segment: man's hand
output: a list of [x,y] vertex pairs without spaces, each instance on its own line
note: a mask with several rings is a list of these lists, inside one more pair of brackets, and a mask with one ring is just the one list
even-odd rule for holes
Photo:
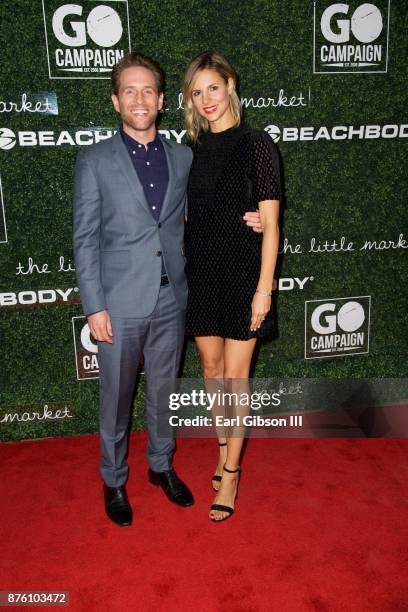
[[103,310],[88,316],[87,318],[89,327],[92,334],[96,340],[113,344],[113,339],[112,326],[111,319],[109,313],[105,310]]
[[243,217],[244,221],[246,221],[247,226],[252,228],[254,232],[258,233],[262,233],[263,231],[259,210],[255,211],[257,212],[246,212],[244,216]]

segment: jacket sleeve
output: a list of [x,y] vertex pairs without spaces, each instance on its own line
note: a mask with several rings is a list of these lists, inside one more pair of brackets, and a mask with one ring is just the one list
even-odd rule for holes
[[74,182],[73,223],[73,233],[74,255],[77,279],[84,314],[88,315],[106,309],[106,303],[103,288],[101,282],[100,259],[101,198],[95,175],[84,151],[80,151],[77,157]]

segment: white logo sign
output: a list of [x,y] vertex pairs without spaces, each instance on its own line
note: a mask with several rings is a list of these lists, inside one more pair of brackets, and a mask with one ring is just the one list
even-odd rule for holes
[[73,132],[67,131],[56,132],[51,130],[43,131],[20,131],[15,133],[8,128],[0,128],[0,149],[6,150],[10,150],[17,144],[21,147],[30,147],[37,146],[58,147],[63,145],[74,146],[85,146],[93,144],[109,138],[113,136],[116,130],[104,128],[98,129],[81,129]]
[[16,137],[15,133],[11,130],[7,128],[1,128],[0,131],[0,148],[4,150],[9,150],[13,148],[15,146],[16,142]]
[[8,242],[7,233],[5,213],[2,185],[1,176],[0,177],[0,243],[6,243]]
[[303,141],[332,140],[338,141],[345,140],[385,139],[408,138],[408,124],[392,124],[380,125],[372,124],[374,125],[348,126],[335,126],[331,127],[323,126],[316,127],[312,126],[292,127],[283,127],[282,129],[275,125],[269,125],[264,128],[275,143],[281,140],[287,142]]
[[305,302],[305,359],[324,357],[340,356],[354,354],[368,353],[369,349],[370,301],[370,295],[350,298],[336,298],[329,300],[317,300]]
[[[42,422],[51,421],[62,420],[75,417],[71,413],[72,409],[72,405],[64,405],[56,403],[42,405],[40,406],[31,406],[29,411],[26,406],[19,406],[17,411],[5,412],[4,415],[0,416],[0,424],[24,423],[38,421]],[[8,409],[5,406],[3,410]]]
[[19,95],[19,102],[0,100],[0,113],[27,113],[31,114],[35,113],[51,115],[58,115],[58,103],[56,93],[51,92],[27,93],[25,92]]
[[279,141],[281,137],[281,131],[279,127],[275,125],[270,125],[265,128],[265,129],[275,143]]
[[305,277],[301,278],[295,277],[294,278],[288,277],[284,277],[277,279],[273,278],[273,284],[272,288],[274,292],[277,288],[280,291],[291,291],[297,289],[304,290],[306,283],[314,280],[313,276],[309,277]]
[[98,351],[98,347],[96,342],[91,334],[90,329],[85,316],[76,316],[72,318],[75,356],[77,375],[77,380],[91,379],[99,377],[99,367],[97,355]]
[[43,0],[43,11],[46,36],[49,71],[50,78],[108,78],[113,67],[131,48],[130,40],[128,6],[127,0],[102,0],[100,4],[93,0],[83,0],[72,3],[67,3],[60,0]]
[[362,3],[356,7],[354,2],[334,2],[326,0],[319,0],[314,3],[314,73],[375,72],[387,72],[390,0],[378,0],[374,3]]
[[[117,130],[112,128],[102,128],[85,129],[81,129],[74,131],[66,131],[56,132],[52,130],[42,131],[20,131],[15,133],[8,128],[0,128],[0,149],[5,150],[11,150],[16,144],[21,147],[32,147],[36,146],[59,147],[64,145],[73,146],[88,146],[110,138],[115,134]],[[186,130],[179,131],[171,129],[172,130],[159,130],[159,133],[168,139],[174,139],[180,144],[186,132]]]
[[51,304],[78,304],[80,301],[77,287],[73,287],[66,289],[49,289],[27,290],[16,292],[12,291],[0,293],[0,308],[18,308],[38,306],[45,306]]

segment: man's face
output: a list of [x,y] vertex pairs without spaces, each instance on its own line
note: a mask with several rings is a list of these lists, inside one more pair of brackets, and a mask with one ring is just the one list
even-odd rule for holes
[[129,128],[138,132],[143,132],[151,130],[154,127],[158,113],[163,108],[163,93],[159,94],[154,74],[149,69],[142,67],[128,67],[120,74],[120,85],[118,95],[112,94],[112,101],[115,109],[121,116],[123,123]]

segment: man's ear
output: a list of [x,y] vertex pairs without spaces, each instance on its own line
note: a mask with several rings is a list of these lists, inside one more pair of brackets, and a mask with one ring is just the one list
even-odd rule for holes
[[112,103],[116,112],[120,113],[120,109],[118,96],[116,94],[112,94],[111,99],[112,99]]
[[164,100],[164,94],[163,92],[159,94],[158,103],[158,109],[160,112],[163,108]]

